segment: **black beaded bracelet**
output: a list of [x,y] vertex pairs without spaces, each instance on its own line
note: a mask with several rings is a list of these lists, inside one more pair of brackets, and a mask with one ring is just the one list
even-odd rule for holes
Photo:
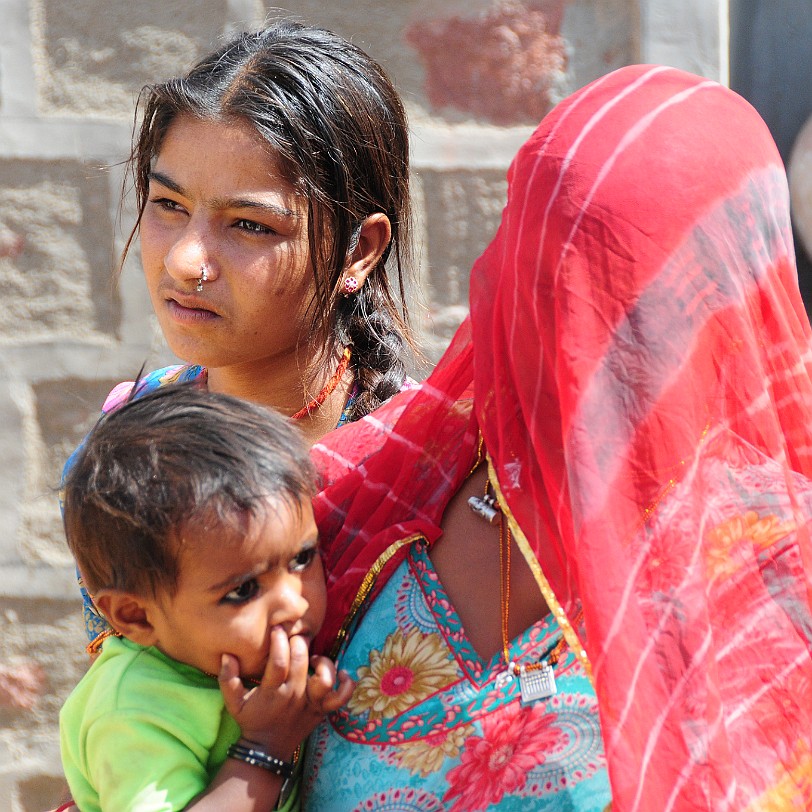
[[236,742],[229,747],[227,753],[228,757],[237,759],[253,766],[258,766],[288,780],[293,774],[296,765],[291,762],[287,762],[270,755],[261,750],[254,747],[247,747]]

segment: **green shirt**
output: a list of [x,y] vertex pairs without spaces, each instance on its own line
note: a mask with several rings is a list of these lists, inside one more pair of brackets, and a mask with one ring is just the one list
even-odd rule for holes
[[[69,696],[60,713],[60,734],[63,768],[74,800],[82,812],[173,812],[184,809],[190,801],[206,789],[227,756],[227,748],[240,737],[239,727],[227,711],[216,679],[166,656],[154,648],[144,648],[123,638],[110,638],[104,642],[102,653]],[[291,809],[299,792],[294,791],[283,808]]]

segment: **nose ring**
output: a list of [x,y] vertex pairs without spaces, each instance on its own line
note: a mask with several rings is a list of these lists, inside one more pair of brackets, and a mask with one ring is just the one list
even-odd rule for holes
[[201,269],[201,274],[197,281],[197,292],[202,292],[204,282],[208,281],[208,276],[206,267],[202,264]]

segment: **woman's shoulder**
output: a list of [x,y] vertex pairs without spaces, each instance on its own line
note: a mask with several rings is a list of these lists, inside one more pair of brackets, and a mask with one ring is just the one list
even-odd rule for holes
[[107,396],[102,407],[102,413],[105,414],[118,408],[130,398],[138,398],[149,392],[170,384],[189,382],[196,382],[205,383],[207,379],[207,369],[199,365],[180,364],[164,367],[145,374],[137,380],[137,389],[133,395],[133,389],[136,385],[136,381],[124,381],[116,385]]

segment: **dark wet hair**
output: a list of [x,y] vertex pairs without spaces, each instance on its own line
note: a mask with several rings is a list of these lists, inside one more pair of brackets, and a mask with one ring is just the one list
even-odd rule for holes
[[[139,214],[124,251],[124,256],[136,235],[147,199],[150,168],[173,121],[181,114],[214,121],[244,120],[277,152],[288,180],[308,201],[309,243],[316,289],[307,332],[324,346],[320,361],[324,370],[348,343],[353,345],[353,367],[362,390],[350,418],[360,418],[400,389],[404,378],[407,353],[413,348],[404,301],[404,281],[410,258],[409,127],[400,97],[382,67],[362,50],[331,32],[284,20],[255,33],[242,33],[197,63],[187,75],[144,88],[138,106],[142,119],[130,160]],[[341,296],[341,278],[361,221],[375,212],[384,212],[391,222],[392,238],[381,260],[354,296]],[[387,261],[397,281],[400,306],[395,300],[385,265]]]
[[178,582],[180,543],[183,533],[217,525],[238,527],[244,519],[262,514],[269,502],[297,509],[314,494],[315,475],[305,442],[291,422],[270,409],[190,384],[166,386],[131,401],[103,417],[87,437],[64,481],[64,521],[67,540],[89,592],[107,587],[154,597],[160,589],[173,595]]

